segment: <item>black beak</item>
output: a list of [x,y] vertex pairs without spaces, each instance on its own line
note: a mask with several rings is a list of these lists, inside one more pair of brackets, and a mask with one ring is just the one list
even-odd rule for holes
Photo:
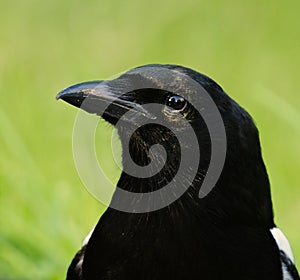
[[[117,89],[110,86],[107,81],[92,81],[90,82],[85,82],[70,86],[57,94],[56,99],[61,99],[74,106],[80,108],[89,113],[97,114],[112,123],[115,124],[126,112],[131,111],[134,113],[135,117],[141,116],[153,119],[157,118],[151,114],[135,101],[130,99],[130,94],[121,92]],[[133,120],[124,118],[125,121],[131,121]]]

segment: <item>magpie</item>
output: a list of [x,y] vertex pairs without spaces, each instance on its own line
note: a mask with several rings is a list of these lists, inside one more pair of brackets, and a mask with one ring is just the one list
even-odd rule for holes
[[[262,158],[258,131],[251,117],[245,110],[226,94],[220,86],[210,78],[191,69],[176,65],[150,64],[131,69],[113,80],[85,82],[71,86],[61,91],[56,97],[89,113],[98,115],[117,128],[122,145],[122,158],[123,170],[110,204],[95,227],[85,239],[80,249],[70,264],[66,280],[135,279],[143,280],[174,279],[204,279],[208,280],[231,279],[247,280],[260,279],[277,280],[300,279],[294,263],[293,253],[286,237],[275,224],[268,175]],[[222,153],[218,147],[222,145],[222,140],[226,151],[220,174],[212,174],[213,187],[204,195],[199,196],[211,164],[218,163],[218,158],[212,163],[214,153]],[[205,99],[212,100],[222,121],[226,138],[225,143],[221,132],[210,133],[215,122],[208,124],[205,115],[209,118],[212,113]],[[198,164],[183,165],[183,172],[179,172],[183,158],[187,153],[189,159],[200,152]],[[141,176],[134,168],[129,172],[125,169],[133,162],[138,166],[146,168],[146,176]],[[158,204],[146,195],[158,192],[164,204]],[[194,132],[199,149],[189,142],[189,127]],[[167,184],[173,183],[171,194],[159,193]],[[157,144],[164,148],[164,152],[155,152],[150,148]],[[144,200],[143,210],[139,203],[145,196],[150,201]],[[155,166],[161,166],[154,171],[149,167],[153,162]],[[192,87],[186,80],[194,82],[196,86]],[[134,194],[134,196],[124,196],[124,192]],[[159,117],[163,123],[155,122]],[[150,104],[159,104],[159,106],[147,106]],[[212,142],[217,143],[214,148]]]

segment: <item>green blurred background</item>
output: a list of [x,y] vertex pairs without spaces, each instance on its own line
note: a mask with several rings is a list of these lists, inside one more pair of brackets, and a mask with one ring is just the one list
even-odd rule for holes
[[[85,80],[104,79],[138,65],[149,63],[174,63],[191,67],[210,76],[223,86],[226,91],[252,114],[260,130],[263,153],[271,180],[276,222],[284,231],[289,238],[299,267],[300,259],[300,176],[299,172],[300,160],[300,116],[299,79],[300,51],[299,0],[257,1],[222,1],[218,0],[206,1],[140,1],[136,0],[86,1],[61,1],[13,0],[1,2],[0,19],[0,225],[0,278],[13,279],[64,279],[67,267],[83,238],[96,222],[105,208],[85,190],[75,169],[72,156],[72,131],[77,109],[55,100],[56,93],[66,86]],[[111,130],[106,124],[100,124],[100,141],[104,150],[109,150],[109,138]],[[105,166],[116,181],[120,170],[110,160]],[[110,152],[101,155],[110,158]]]

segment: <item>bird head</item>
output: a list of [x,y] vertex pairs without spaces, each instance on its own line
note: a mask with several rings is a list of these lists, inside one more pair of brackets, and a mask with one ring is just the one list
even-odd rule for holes
[[[258,132],[250,115],[226,94],[218,84],[206,76],[187,68],[174,65],[147,65],[131,69],[113,80],[85,82],[68,87],[57,95],[57,99],[61,99],[89,113],[98,115],[117,128],[121,140],[123,151],[123,165],[124,169],[118,184],[119,188],[129,191],[146,193],[159,190],[172,181],[176,175],[175,186],[182,186],[180,195],[175,195],[177,199],[184,193],[181,199],[186,199],[190,205],[213,207],[215,212],[223,215],[226,208],[226,215],[238,216],[243,217],[245,213],[253,216],[254,220],[272,220],[272,213],[268,179],[261,154]],[[199,192],[211,165],[222,162],[219,174],[211,173],[210,175],[213,186],[203,199],[199,199]],[[187,159],[179,173],[183,158]],[[243,204],[244,214],[241,214],[241,203]],[[142,176],[140,167],[144,167]]]

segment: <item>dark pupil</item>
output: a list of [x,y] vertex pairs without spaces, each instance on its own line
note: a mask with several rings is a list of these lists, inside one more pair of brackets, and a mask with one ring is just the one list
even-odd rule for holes
[[177,95],[169,97],[168,102],[167,100],[167,104],[170,108],[171,106],[173,109],[178,110],[182,109],[184,107],[186,102],[184,98],[180,96],[175,96]]

